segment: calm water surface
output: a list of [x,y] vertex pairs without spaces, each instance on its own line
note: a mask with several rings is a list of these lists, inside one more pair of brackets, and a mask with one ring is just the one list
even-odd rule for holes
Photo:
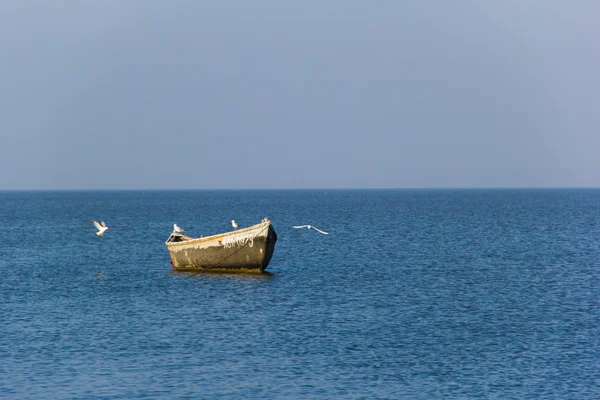
[[[483,190],[318,191],[0,192],[0,398],[78,398],[135,399],[144,398],[277,399],[411,399],[434,398],[594,399],[600,397],[600,190]],[[228,231],[233,218],[243,227],[257,223],[266,216],[272,220],[279,237],[267,275],[255,276],[181,274],[171,272],[165,242],[175,222],[194,237]],[[97,237],[89,219],[105,220],[110,228],[102,239]],[[314,231],[291,229],[296,224],[312,224],[331,233],[327,237]]]

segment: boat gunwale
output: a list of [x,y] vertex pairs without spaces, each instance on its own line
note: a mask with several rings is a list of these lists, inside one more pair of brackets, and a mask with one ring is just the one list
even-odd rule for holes
[[[241,233],[245,233],[250,232],[254,230],[258,230],[262,226],[266,225],[269,226],[271,225],[271,221],[267,221],[254,225],[244,228],[232,231],[209,236],[198,238],[194,238],[187,240],[176,242],[164,242],[168,247],[193,244],[216,240],[229,236]],[[261,233],[261,231],[257,236]]]

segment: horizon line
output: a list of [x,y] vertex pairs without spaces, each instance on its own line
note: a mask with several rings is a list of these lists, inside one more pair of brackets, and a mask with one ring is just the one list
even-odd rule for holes
[[125,189],[121,188],[77,189],[0,189],[0,192],[139,192],[143,191],[160,192],[177,191],[181,192],[204,191],[321,191],[325,190],[336,191],[349,191],[362,190],[366,191],[421,190],[558,190],[579,189],[586,190],[600,189],[600,186],[492,186],[484,187],[458,186],[456,187],[397,187],[393,188],[387,187],[365,187],[317,188],[171,188],[167,189],[163,188],[143,188]]

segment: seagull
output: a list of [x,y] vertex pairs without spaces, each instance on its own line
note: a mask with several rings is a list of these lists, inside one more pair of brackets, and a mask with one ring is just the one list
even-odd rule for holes
[[184,230],[180,228],[180,227],[176,225],[178,224],[174,224],[173,226],[174,232],[180,233],[185,231]]
[[104,222],[102,221],[99,223],[93,220],[91,220],[91,221],[98,230],[99,231],[95,233],[97,234],[95,235],[103,237],[104,232],[108,229],[108,228]]
[[236,229],[240,226],[234,221],[236,220],[232,220],[231,223],[235,231],[236,230],[238,230]]
[[298,229],[303,228],[307,228],[308,230],[313,229],[314,229],[322,234],[327,235],[328,235],[328,232],[323,231],[311,225],[303,225],[301,226],[291,226],[294,228]]

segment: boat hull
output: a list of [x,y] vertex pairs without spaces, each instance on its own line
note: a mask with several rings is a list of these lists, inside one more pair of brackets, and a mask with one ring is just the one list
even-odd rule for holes
[[172,235],[166,243],[171,259],[172,268],[179,271],[233,272],[242,272],[259,273],[264,271],[268,265],[272,256],[277,236],[271,222],[265,218],[260,224],[230,232],[212,236],[195,239]]

